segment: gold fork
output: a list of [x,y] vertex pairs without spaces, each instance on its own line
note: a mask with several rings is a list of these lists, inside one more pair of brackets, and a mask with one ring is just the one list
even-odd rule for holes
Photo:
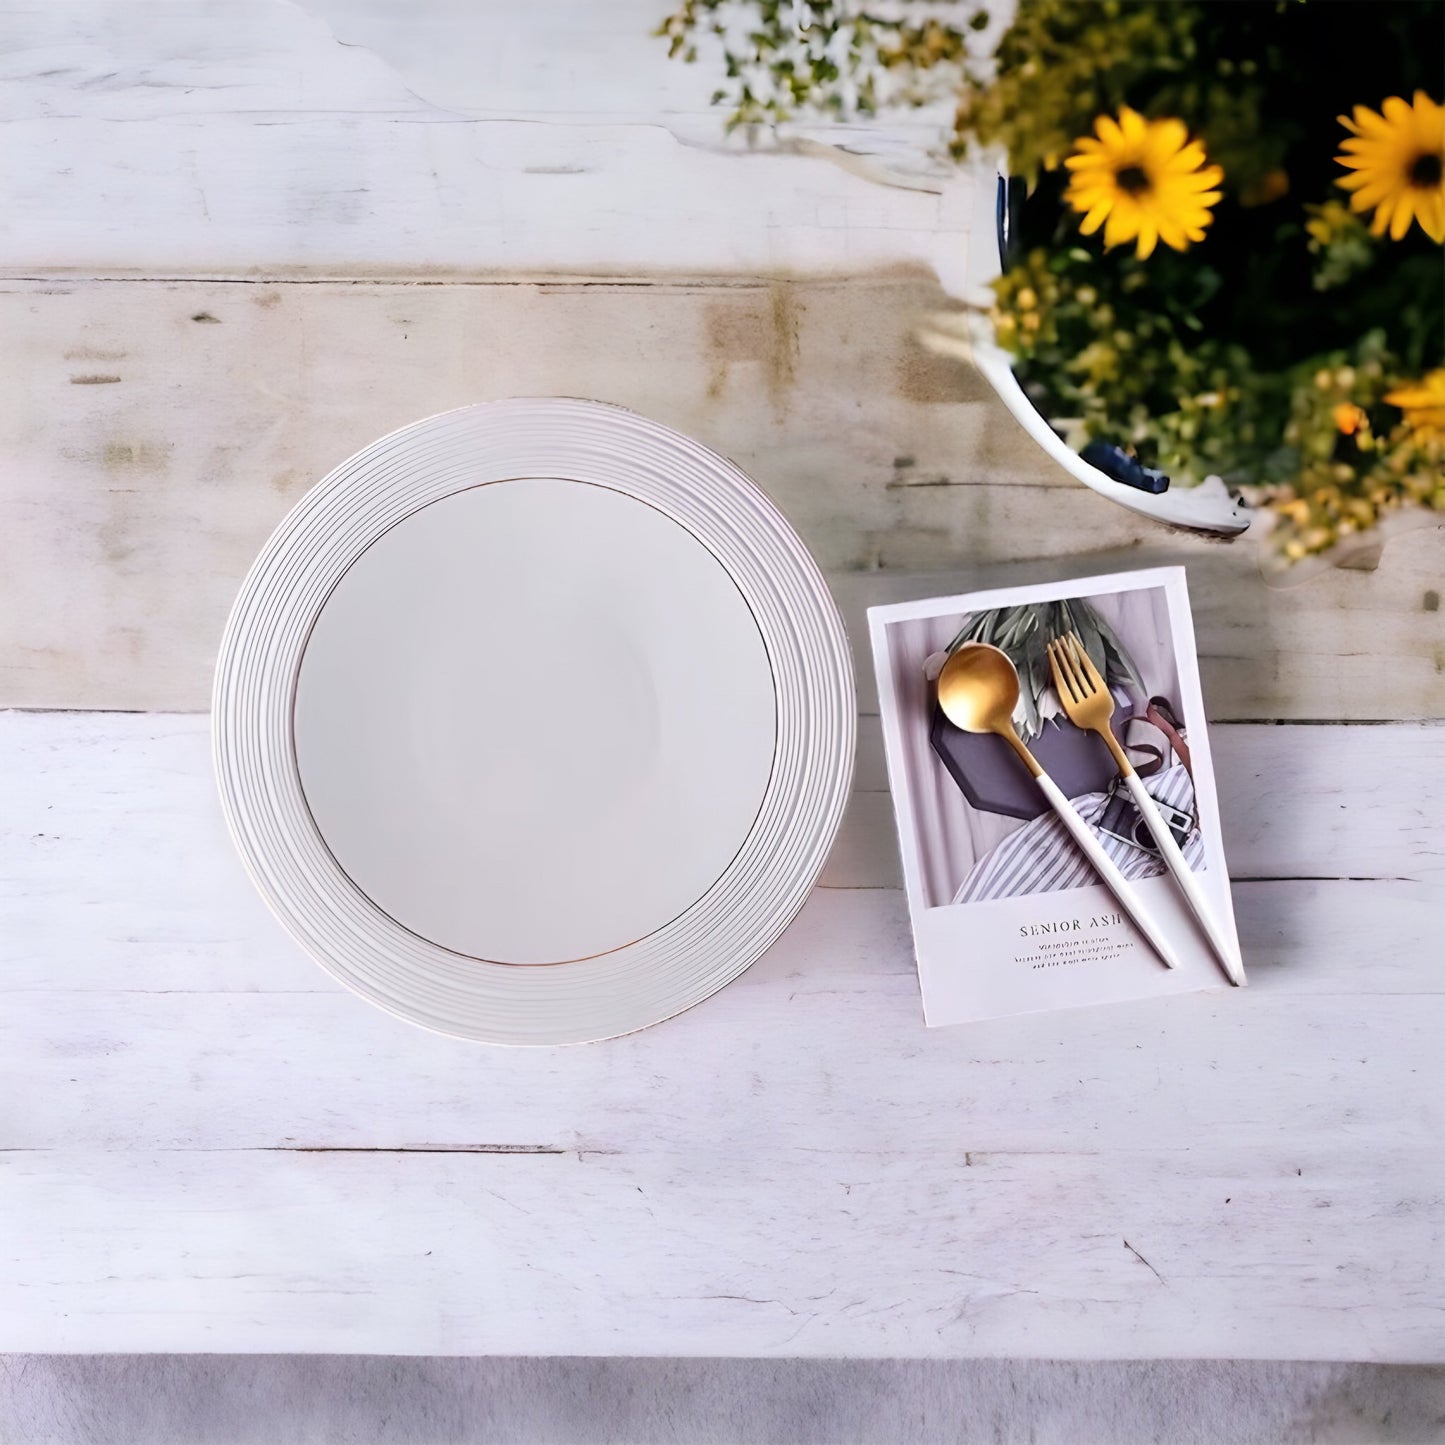
[[1054,686],[1066,714],[1077,727],[1097,733],[1107,745],[1136,806],[1153,837],[1160,854],[1178,884],[1232,984],[1244,985],[1244,972],[1233,947],[1216,924],[1199,883],[1181,851],[1172,831],[1163,821],[1154,802],[1109,726],[1115,707],[1113,696],[1074,632],[1066,633],[1049,641],[1047,649]]

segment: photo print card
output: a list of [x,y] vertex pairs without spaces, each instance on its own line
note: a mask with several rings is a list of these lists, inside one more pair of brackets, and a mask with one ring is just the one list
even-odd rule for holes
[[[1022,1013],[1231,986],[1132,800],[1105,739],[1070,722],[1056,690],[1048,653],[1051,639],[1073,635],[1114,700],[1110,728],[1178,843],[1220,931],[1239,954],[1184,570],[1173,567],[875,607],[869,613],[889,780],[895,809],[926,1022],[938,1026]],[[982,642],[1007,654],[1019,681],[1013,723],[1020,738],[1079,814],[1172,944],[1179,967],[1167,968],[1122,908],[1010,743],[996,734],[965,731],[949,720],[939,702],[938,677],[958,649]]]

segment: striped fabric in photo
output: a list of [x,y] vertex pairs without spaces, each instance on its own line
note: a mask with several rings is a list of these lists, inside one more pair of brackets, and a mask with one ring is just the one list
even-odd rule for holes
[[[1082,887],[1098,880],[1091,864],[1070,837],[1059,817],[1050,811],[1024,824],[978,861],[952,899],[955,904],[1015,897]],[[1194,794],[1189,772],[1181,763],[1145,780],[1145,786],[1157,802],[1194,814]],[[1099,841],[1127,879],[1134,880],[1162,874],[1165,866],[1155,854],[1100,833]],[[1096,830],[1109,798],[1106,792],[1092,792],[1070,800],[1084,821]],[[1196,873],[1205,867],[1202,835],[1197,825],[1182,849],[1185,858]]]

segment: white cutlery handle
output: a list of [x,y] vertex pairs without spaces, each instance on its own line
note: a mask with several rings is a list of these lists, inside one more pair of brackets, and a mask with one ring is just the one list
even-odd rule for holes
[[1063,793],[1047,774],[1040,772],[1036,778],[1037,783],[1077,843],[1089,858],[1096,870],[1163,962],[1170,968],[1178,968],[1178,960],[1160,927],[1109,856],[1093,832],[1076,811]]
[[1216,923],[1199,882],[1182,853],[1172,831],[1162,818],[1154,801],[1137,774],[1129,773],[1124,778],[1136,806],[1152,834],[1164,861],[1177,882],[1231,982],[1238,986],[1246,984],[1242,964],[1230,942]]

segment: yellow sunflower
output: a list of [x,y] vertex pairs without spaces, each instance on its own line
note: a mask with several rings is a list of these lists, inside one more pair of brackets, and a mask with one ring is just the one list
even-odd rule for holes
[[1419,436],[1445,436],[1445,367],[1430,371],[1419,383],[1398,388],[1386,394],[1384,401],[1403,410],[1412,431]]
[[1181,252],[1190,242],[1201,240],[1211,219],[1210,209],[1222,196],[1217,187],[1224,174],[1218,165],[1207,165],[1203,143],[1189,139],[1186,125],[1178,119],[1149,120],[1125,106],[1116,118],[1101,115],[1094,123],[1095,135],[1079,138],[1064,165],[1073,173],[1064,199],[1082,216],[1081,233],[1092,234],[1103,224],[1106,247],[1137,239],[1137,256],[1149,257],[1159,240]]
[[1353,172],[1337,184],[1353,192],[1350,205],[1357,212],[1373,210],[1372,233],[1402,240],[1415,218],[1435,243],[1445,242],[1445,107],[1416,90],[1412,105],[1396,95],[1383,101],[1382,114],[1356,104],[1352,118],[1340,115],[1339,120],[1351,133],[1336,161]]

